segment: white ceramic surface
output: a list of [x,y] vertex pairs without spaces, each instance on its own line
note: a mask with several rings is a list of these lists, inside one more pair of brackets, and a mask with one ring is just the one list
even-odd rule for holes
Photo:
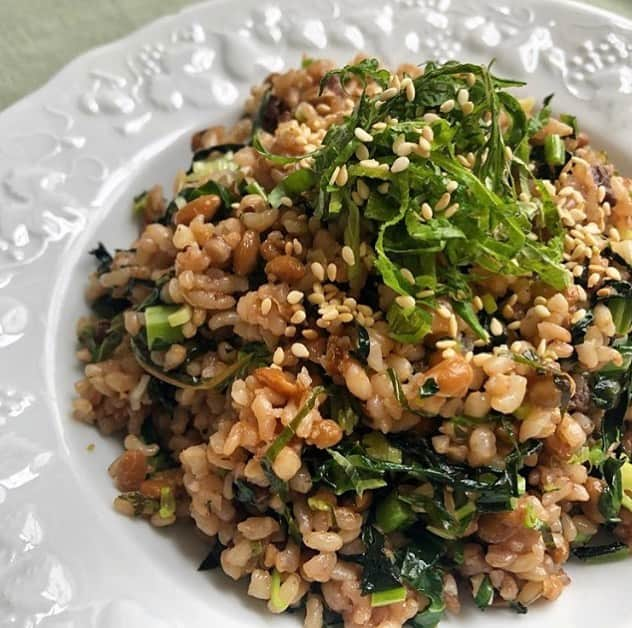
[[[68,418],[73,382],[80,374],[74,360],[74,321],[84,306],[81,292],[91,261],[85,252],[99,239],[111,246],[124,246],[134,237],[129,205],[133,195],[156,181],[169,185],[175,170],[189,163],[188,137],[206,124],[234,121],[250,84],[299,61],[301,53],[332,56],[342,62],[361,50],[392,62],[456,58],[484,62],[496,57],[496,72],[529,80],[529,93],[539,98],[555,91],[557,109],[573,112],[627,174],[631,174],[632,90],[632,22],[564,0],[345,0],[238,0],[205,3],[158,21],[128,37],[77,59],[37,92],[0,114],[0,501],[0,628],[43,626],[47,628],[194,628],[211,625],[236,626],[298,625],[297,618],[267,616],[259,603],[246,599],[243,588],[218,575],[195,571],[205,549],[191,527],[161,531],[114,514],[110,505],[115,492],[105,470],[121,445]],[[574,583],[556,604],[536,607],[525,618],[502,612],[469,610],[444,625],[581,628],[632,626],[631,561],[601,567],[569,566]]]

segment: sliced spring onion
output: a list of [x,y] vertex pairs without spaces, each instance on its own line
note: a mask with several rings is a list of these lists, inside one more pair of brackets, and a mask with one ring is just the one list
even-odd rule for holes
[[563,165],[565,162],[566,151],[564,143],[561,137],[555,133],[546,137],[544,146],[545,160],[551,166]]
[[479,608],[483,610],[492,604],[494,599],[494,589],[488,576],[485,576],[481,582],[474,596],[474,601]]
[[485,311],[490,315],[496,312],[498,308],[496,301],[491,293],[487,293],[481,297]]
[[171,517],[175,514],[176,506],[176,500],[170,487],[161,487],[160,492],[160,503],[159,516],[163,519],[167,519]]
[[399,464],[402,462],[402,454],[401,450],[391,445],[381,432],[373,431],[363,437],[362,442],[368,455],[376,459]]
[[289,607],[289,601],[283,600],[280,594],[281,582],[281,577],[279,572],[275,569],[273,569],[271,577],[271,584],[269,605],[271,610],[278,613],[284,612]]
[[190,306],[185,304],[177,310],[172,314],[167,317],[168,322],[171,327],[178,327],[183,325],[191,320],[192,311]]
[[411,506],[401,501],[396,492],[393,492],[378,504],[376,511],[376,520],[378,525],[385,534],[392,532],[409,524],[413,521],[415,517]]
[[407,591],[405,587],[402,586],[387,590],[373,593],[371,595],[371,607],[377,607],[384,606],[404,601],[407,595]]
[[174,306],[161,305],[149,307],[144,311],[145,317],[147,343],[147,347],[151,350],[157,340],[170,344],[175,343],[183,339],[182,331],[180,327],[175,327],[171,326],[168,319],[181,308],[178,306]]
[[332,510],[332,505],[328,502],[326,500],[311,496],[307,500],[309,508],[313,510],[326,512]]

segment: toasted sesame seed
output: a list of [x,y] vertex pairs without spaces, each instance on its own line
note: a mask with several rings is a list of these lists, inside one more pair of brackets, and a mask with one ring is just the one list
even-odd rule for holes
[[333,263],[329,263],[327,267],[327,275],[328,279],[332,282],[336,280],[337,272],[337,268],[335,264]]
[[406,97],[408,101],[413,101],[415,98],[415,88],[414,84],[411,79],[411,81],[405,86]]
[[546,306],[542,304],[539,304],[534,307],[534,313],[540,318],[547,318],[551,316],[551,312],[550,311]]
[[338,310],[334,307],[330,307],[325,309],[323,313],[321,314],[321,318],[325,321],[332,321],[337,319],[339,315]]
[[449,349],[445,349],[442,353],[442,358],[445,359],[450,359],[455,357],[456,356],[456,352],[451,348],[447,348]]
[[434,113],[427,113],[423,115],[423,120],[426,122],[431,124],[431,123],[435,122],[440,119],[440,118],[441,117]]
[[301,243],[298,239],[294,238],[292,243],[294,252],[297,255],[301,255],[303,252],[303,247]]
[[346,164],[343,164],[340,168],[339,174],[338,175],[336,179],[336,185],[340,186],[341,187],[345,185],[348,181],[348,172]]
[[381,122],[377,122],[372,125],[372,129],[376,130],[377,131],[382,131],[386,129],[388,125],[384,122],[379,121]]
[[292,325],[286,327],[284,334],[287,337],[294,337],[296,333],[296,327]]
[[460,106],[464,105],[469,99],[469,92],[467,89],[461,88],[457,93],[457,101]]
[[505,155],[508,160],[512,160],[513,158],[513,152],[510,146],[505,146]]
[[261,305],[261,312],[264,316],[268,314],[271,310],[272,306],[272,300],[268,297],[267,297],[262,300]]
[[490,323],[490,330],[493,336],[498,336],[502,335],[503,331],[503,326],[502,324],[497,318],[493,317]]
[[313,262],[310,267],[312,273],[319,281],[323,281],[325,277],[325,271],[322,265],[318,262]]
[[304,338],[308,339],[309,340],[313,340],[317,338],[318,337],[318,333],[316,330],[312,329],[306,329],[301,332]]
[[357,192],[356,190],[355,190],[351,192],[351,197],[354,203],[359,206],[363,205],[364,201],[361,197]]
[[417,293],[416,296],[417,298],[422,299],[430,297],[434,295],[434,291],[430,289],[425,289],[427,290],[422,290]]
[[547,348],[547,343],[546,339],[542,339],[539,343],[537,347],[536,352],[541,357],[545,355]]
[[410,163],[409,158],[405,156],[401,156],[396,158],[392,165],[390,169],[392,173],[397,173],[405,171],[408,167]]
[[293,290],[288,293],[287,298],[287,302],[292,305],[300,303],[304,297],[304,292],[297,290]]
[[608,267],[606,270],[606,275],[611,278],[618,281],[621,280],[621,275],[619,271],[619,270],[614,267]]
[[474,108],[474,103],[471,101],[469,101],[464,103],[461,107],[462,113],[466,116],[470,115],[473,112]]
[[367,168],[376,168],[380,166],[380,164],[377,160],[373,159],[364,159],[359,162],[360,167],[361,166]]
[[448,206],[450,202],[451,198],[451,196],[449,192],[445,192],[441,197],[434,207],[435,211],[440,211],[445,210]]
[[402,308],[405,309],[411,308],[415,306],[415,300],[412,296],[408,295],[400,295],[395,298],[396,303]]
[[321,293],[313,293],[308,296],[308,301],[313,304],[315,305],[319,305],[323,303],[324,303],[324,295]]
[[281,365],[283,363],[285,356],[284,351],[281,347],[277,347],[274,352],[273,355],[273,363],[277,365]]
[[442,304],[436,308],[437,313],[441,318],[448,319],[452,316],[452,313],[449,308]]
[[458,187],[458,183],[453,180],[451,180],[447,182],[446,187],[446,191],[450,193],[454,192]]
[[340,166],[336,166],[329,180],[329,185],[334,185],[340,172]]
[[363,179],[357,179],[357,191],[359,195],[363,200],[367,200],[370,195],[370,189]]
[[290,242],[286,242],[284,246],[284,250],[286,255],[291,255],[293,252],[293,244]]
[[354,136],[362,142],[371,142],[373,139],[372,135],[371,135],[366,131],[360,127],[356,127],[354,131]]
[[371,307],[367,305],[363,304],[358,304],[357,307],[358,311],[367,316],[373,315],[373,311]]
[[443,339],[445,340],[440,340],[436,342],[436,347],[439,349],[444,349],[453,348],[457,346],[457,344],[456,340],[450,339]]
[[356,262],[355,257],[354,251],[351,247],[346,245],[342,249],[342,258],[345,263],[350,266],[354,266]]
[[434,139],[434,134],[433,130],[431,126],[424,126],[421,132],[422,137],[431,143]]
[[611,227],[609,231],[609,236],[612,240],[617,242],[621,240],[621,236],[619,230],[615,227]]
[[521,321],[513,321],[507,325],[507,329],[514,331],[515,330],[519,329],[521,325]]
[[431,151],[431,144],[425,137],[421,136],[420,136],[418,140],[418,144],[420,149],[425,153],[430,153]]
[[299,310],[295,312],[294,313],[290,319],[291,324],[300,324],[304,322],[306,318],[306,314],[304,310]]
[[455,103],[454,99],[448,99],[442,103],[440,107],[440,111],[443,113],[447,113],[451,112],[454,108],[455,107]]
[[477,311],[479,311],[483,309],[484,305],[482,300],[480,296],[479,297],[478,295],[473,298],[472,302],[473,308]]
[[429,204],[427,203],[423,203],[421,207],[421,213],[422,217],[426,220],[430,220],[433,216],[433,211]]
[[293,355],[299,358],[305,358],[309,357],[309,352],[307,348],[303,343],[296,342],[291,345],[291,351]]
[[445,211],[444,214],[445,218],[449,218],[453,216],[459,209],[460,206],[459,203],[454,203],[448,207]]
[[594,273],[590,275],[588,279],[587,284],[589,288],[593,287],[597,284],[598,284],[601,279],[601,275],[598,273]]
[[415,280],[414,276],[412,273],[408,268],[402,267],[400,271],[405,280],[412,284],[414,284]]
[[456,317],[452,314],[449,320],[449,334],[454,338],[456,338],[458,334],[458,323]]
[[355,154],[356,158],[360,161],[367,160],[369,159],[369,151],[365,144],[360,144],[357,148],[355,152]]
[[338,320],[343,323],[348,323],[353,321],[354,319],[354,315],[350,313],[346,312],[339,314]]
[[457,154],[456,157],[457,161],[463,166],[467,168],[471,168],[471,164],[467,158],[463,155],[461,154]]
[[378,186],[377,189],[381,194],[387,194],[390,188],[390,183],[387,181]]
[[380,94],[379,97],[380,100],[388,100],[392,98],[397,95],[399,92],[398,88],[393,87],[389,87]]

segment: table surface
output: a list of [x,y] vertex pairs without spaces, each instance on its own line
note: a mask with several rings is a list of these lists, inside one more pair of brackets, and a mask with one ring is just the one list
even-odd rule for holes
[[[0,0],[0,110],[40,86],[59,69],[76,56],[89,49],[119,38],[163,14],[172,13],[185,6],[194,4],[195,0],[22,0],[16,1]],[[632,18],[632,2],[628,0],[590,0],[590,4],[613,10]]]

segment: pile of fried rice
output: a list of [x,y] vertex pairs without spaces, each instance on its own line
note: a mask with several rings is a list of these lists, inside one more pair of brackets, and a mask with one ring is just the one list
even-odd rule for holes
[[[587,561],[626,554],[632,535],[627,454],[632,444],[627,421],[632,353],[627,344],[632,254],[632,181],[619,175],[569,116],[554,116],[549,105],[510,96],[509,84],[476,65],[401,65],[393,74],[367,58],[337,71],[330,61],[305,59],[301,68],[270,76],[247,98],[243,118],[232,127],[213,126],[192,136],[193,167],[177,174],[170,201],[159,185],[136,197],[134,207],[142,227],[128,250],[95,248],[99,268],[90,276],[87,297],[94,312],[78,321],[79,357],[85,376],[75,385],[74,418],[124,438],[125,450],[108,469],[120,494],[113,503],[117,511],[164,527],[191,517],[210,545],[202,569],[218,565],[231,578],[248,580],[248,592],[276,613],[303,606],[307,628],[338,624],[348,627],[432,626],[469,596],[480,608],[502,607],[523,613],[536,599],[555,600],[570,581],[563,567],[572,555]],[[471,226],[489,206],[498,211],[485,228]]]

